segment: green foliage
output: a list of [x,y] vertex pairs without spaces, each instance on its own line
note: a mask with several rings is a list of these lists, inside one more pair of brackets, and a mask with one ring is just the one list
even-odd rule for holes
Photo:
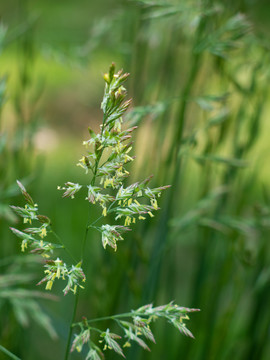
[[[196,342],[179,336],[173,326],[168,328],[159,322],[151,325],[152,334],[158,334],[157,343],[148,353],[140,346],[125,347],[123,351],[129,360],[166,358],[171,359],[268,359],[270,352],[268,341],[269,329],[269,249],[268,138],[269,57],[268,24],[269,7],[268,2],[195,0],[179,1],[131,1],[114,3],[88,2],[79,9],[75,2],[67,1],[64,7],[58,3],[50,7],[43,0],[37,3],[29,0],[30,9],[45,9],[37,31],[36,49],[41,54],[34,66],[28,46],[20,46],[18,55],[24,52],[25,56],[9,55],[6,62],[26,64],[32,82],[22,89],[22,76],[14,81],[21,105],[15,118],[23,118],[22,110],[33,106],[27,95],[22,102],[22,96],[35,88],[33,72],[44,74],[49,81],[42,109],[47,125],[61,134],[61,147],[47,156],[47,166],[40,180],[40,190],[37,198],[33,187],[31,192],[50,216],[52,223],[63,235],[65,249],[54,249],[54,262],[58,258],[67,266],[79,263],[81,224],[89,206],[91,219],[87,224],[87,238],[82,266],[87,278],[84,291],[80,291],[77,314],[86,314],[89,319],[137,308],[140,303],[165,303],[172,299],[203,309],[199,316],[194,316],[191,326],[196,332]],[[101,140],[98,125],[92,117],[99,108],[95,103],[102,91],[96,78],[110,57],[116,58],[132,75],[127,87],[134,100],[125,116],[130,128],[140,125],[135,133],[137,162],[133,161],[133,152],[128,153],[135,166],[130,175],[122,178],[123,188],[131,197],[133,190],[129,185],[154,173],[152,184],[173,184],[172,189],[156,199],[163,212],[150,211],[156,216],[129,212],[139,208],[116,203],[110,208],[119,189],[99,183],[102,177],[112,179],[117,158],[112,159],[101,168],[95,184],[89,184],[95,171],[95,143]],[[17,124],[10,137],[1,132],[0,147],[5,161],[0,164],[1,188],[1,215],[13,221],[18,216],[7,205],[12,202],[23,208],[17,199],[10,200],[9,191],[16,195],[15,179],[22,179],[23,184],[30,190],[35,149],[25,152],[30,134],[35,130],[24,122],[23,130]],[[97,342],[104,339],[97,330],[91,330],[92,349],[88,348],[88,328],[82,320],[83,330],[79,326],[74,329],[78,336],[85,331],[78,344],[82,354],[72,353],[72,357],[84,356],[89,359],[102,359],[103,345]],[[87,176],[67,167],[67,156],[79,157],[74,138],[86,118],[91,120],[85,155],[79,162]],[[0,343],[23,358],[43,358],[43,354],[33,347],[14,344],[15,335],[7,334]],[[112,338],[122,347],[127,339],[115,321],[107,319],[100,333],[120,334],[124,339]],[[65,184],[67,176],[71,181],[64,185],[63,193],[75,191],[74,200],[59,202],[53,192],[57,184]],[[13,245],[17,245],[3,230],[1,256],[14,253]],[[8,110],[14,105],[9,78],[4,78],[8,96]],[[61,357],[62,347],[51,342],[52,353],[45,358]],[[70,313],[70,297],[66,296],[61,302],[64,314]],[[55,316],[54,323],[60,331],[67,332],[67,325]],[[32,331],[30,335],[41,349],[45,339]],[[99,166],[108,159],[113,149],[109,148],[102,153]],[[152,206],[151,198],[137,199],[143,205]],[[58,18],[70,19],[68,27],[63,27]],[[125,223],[127,216],[134,217],[138,224]],[[110,210],[117,205],[121,209],[122,217]],[[116,133],[105,140],[113,147]],[[133,333],[133,319],[118,319],[128,323]],[[111,350],[108,355],[112,360],[120,355]],[[139,335],[140,340],[149,346],[147,337]],[[35,219],[33,225],[38,229],[43,225]],[[41,241],[39,234],[25,233]],[[65,81],[59,74],[65,66]],[[26,232],[13,222],[10,226]],[[100,7],[99,14],[92,11],[95,6]],[[146,217],[145,221],[137,221],[140,216]],[[129,171],[127,162],[123,167]],[[110,247],[117,252],[112,255]]]
[[[32,73],[28,78],[28,83],[24,81],[29,62],[28,53],[29,48],[25,48],[20,54],[27,55],[20,60],[22,84],[16,90],[16,99],[7,91],[10,80],[7,74],[1,74],[0,83],[0,111],[1,115],[0,122],[0,218],[13,224],[17,222],[18,218],[10,208],[9,202],[18,195],[21,191],[27,203],[26,208],[14,207],[15,213],[24,217],[25,222],[31,222],[35,218],[36,206],[22,184],[18,182],[19,188],[16,184],[14,177],[24,178],[24,182],[29,184],[31,164],[33,157],[33,140],[35,129],[36,114],[34,110],[34,105],[38,97],[32,97],[31,101],[26,100],[29,89],[32,93],[31,81]],[[0,227],[1,246],[0,273],[0,299],[1,321],[1,342],[0,351],[14,359],[20,359],[7,349],[16,347],[16,341],[9,342],[11,338],[19,337],[20,327],[24,330],[34,323],[42,328],[55,340],[57,335],[50,318],[39,300],[57,300],[53,296],[31,289],[39,263],[35,257],[26,257],[24,261],[10,249],[9,235]],[[1,60],[8,44],[15,42],[20,36],[22,41],[29,37],[27,30],[28,26],[19,28],[13,33],[1,24],[0,29],[0,50]],[[18,125],[13,138],[10,134],[10,130],[2,113],[2,109],[10,99],[16,115],[10,123]],[[13,228],[14,232],[22,239],[22,250],[26,247],[32,236]],[[30,112],[26,111],[27,106]],[[43,220],[43,225],[47,222]]]
[[[175,326],[180,332],[189,337],[193,338],[193,334],[187,328],[183,320],[189,319],[187,314],[199,310],[180,307],[170,302],[169,304],[157,307],[153,307],[151,303],[129,313],[116,315],[105,318],[88,320],[84,317],[83,321],[74,325],[80,328],[80,333],[75,335],[75,338],[72,345],[71,351],[77,350],[78,352],[82,351],[84,345],[89,346],[88,354],[89,358],[95,359],[95,356],[105,357],[104,356],[102,349],[91,340],[91,334],[95,332],[99,333],[102,340],[98,341],[105,344],[103,351],[112,350],[118,354],[125,358],[123,351],[124,347],[130,347],[132,342],[136,343],[145,350],[151,351],[145,341],[149,340],[154,343],[156,343],[155,339],[150,327],[151,323],[160,318],[164,318],[171,324]],[[125,342],[122,347],[118,342],[123,337],[111,332],[109,328],[104,332],[90,325],[93,323],[102,320],[109,320],[107,319],[115,321],[124,334]],[[133,321],[131,322],[120,319],[129,318]]]
[[[50,219],[46,216],[39,214],[38,207],[21,182],[17,180],[18,185],[26,202],[25,207],[11,206],[14,212],[22,218],[24,223],[38,222],[36,227],[27,228],[22,231],[12,227],[10,228],[13,233],[21,239],[21,249],[23,253],[29,247],[32,253],[39,253],[44,259],[45,276],[37,285],[46,282],[46,290],[51,290],[55,280],[67,280],[67,284],[63,290],[65,296],[70,291],[76,294],[72,323],[75,318],[79,294],[78,287],[83,289],[82,283],[87,280],[82,267],[84,260],[88,229],[93,228],[100,232],[104,249],[108,245],[116,251],[118,241],[123,239],[121,232],[131,230],[128,226],[136,222],[136,217],[140,220],[145,220],[147,215],[154,217],[153,212],[159,209],[157,199],[168,186],[153,188],[147,186],[152,177],[125,187],[123,181],[130,174],[124,166],[135,158],[128,155],[132,148],[129,140],[135,127],[126,130],[122,130],[123,115],[127,110],[130,104],[130,100],[125,101],[126,91],[123,85],[129,75],[120,71],[116,73],[114,64],[112,64],[108,73],[104,74],[105,86],[104,96],[101,106],[104,115],[99,134],[95,134],[93,130],[89,129],[91,138],[83,143],[88,147],[93,146],[79,163],[86,173],[90,170],[92,175],[89,185],[81,185],[77,183],[67,182],[64,187],[57,188],[64,191],[63,197],[74,199],[76,194],[83,188],[87,191],[87,200],[90,206],[98,203],[102,209],[102,215],[93,221],[89,218],[82,244],[81,258],[80,263],[67,265],[59,257],[52,259],[57,249],[65,250],[67,254],[71,253],[57,235],[60,245],[42,240],[50,234],[55,234],[52,229]],[[187,313],[199,310],[184,308],[171,304],[154,308],[149,304],[129,314],[123,314],[111,317],[123,330],[127,339],[126,346],[130,346],[130,341],[134,341],[145,349],[150,350],[140,335],[154,342],[154,338],[149,326],[152,321],[158,318],[165,318],[182,333],[187,336],[193,337],[192,333],[187,329],[182,319],[188,319]],[[122,336],[112,333],[107,329],[105,333],[88,325],[88,321],[85,319],[80,325],[81,333],[76,335],[71,348],[71,352],[75,349],[80,353],[84,344],[88,343],[89,349],[86,359],[97,358],[103,354],[100,348],[90,340],[92,330],[100,332],[100,336],[105,345],[103,350],[111,349],[125,358],[122,348],[117,341]],[[33,314],[38,316],[36,320],[49,327],[49,323],[33,300],[22,304],[18,299],[18,294],[13,302],[19,322],[27,324],[26,310],[31,309]],[[116,225],[104,224],[98,227],[96,224],[110,213],[114,213],[115,221],[124,217],[124,225]],[[65,359],[68,359],[73,324],[71,323],[67,344]],[[133,323],[118,321],[119,318],[132,316]],[[96,180],[105,188],[95,186]],[[146,205],[143,200],[151,201]]]
[[[16,256],[12,258],[0,261],[1,274],[0,277],[0,310],[9,309],[8,318],[9,316],[9,326],[11,326],[12,321],[12,317],[14,317],[19,325],[24,328],[27,328],[33,322],[37,324],[45,330],[49,334],[52,339],[56,340],[58,337],[54,328],[50,317],[40,304],[40,300],[56,300],[56,297],[36,290],[31,290],[31,285],[36,276],[34,270],[30,268],[40,262],[36,257],[28,257],[22,261],[21,256]],[[1,350],[12,358],[17,359],[19,358],[12,354],[8,350],[1,347]],[[4,322],[4,318],[8,315],[3,313],[2,319]]]
[[214,55],[225,58],[230,51],[234,50],[240,46],[239,41],[249,32],[251,27],[243,15],[237,14],[229,19],[211,34],[209,34],[198,43],[194,49],[194,53],[199,53],[204,51],[208,51]]

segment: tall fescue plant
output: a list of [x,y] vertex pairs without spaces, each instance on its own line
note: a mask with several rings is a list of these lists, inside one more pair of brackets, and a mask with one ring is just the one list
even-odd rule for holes
[[[179,306],[171,302],[165,305],[154,307],[151,303],[129,312],[90,320],[85,317],[79,322],[75,322],[79,297],[87,278],[84,272],[84,262],[88,259],[86,251],[86,242],[90,240],[88,236],[89,229],[93,228],[100,233],[101,242],[104,248],[111,247],[116,251],[119,241],[124,240],[123,233],[130,231],[133,224],[138,220],[144,220],[148,217],[154,217],[154,212],[158,210],[158,199],[163,191],[170,186],[149,187],[150,178],[126,186],[124,180],[130,175],[126,166],[135,159],[130,154],[132,147],[131,136],[136,127],[122,128],[123,118],[130,104],[130,100],[126,100],[126,90],[123,85],[129,74],[115,71],[115,65],[112,64],[108,73],[104,74],[105,86],[104,96],[101,105],[103,113],[103,120],[98,134],[89,128],[90,139],[83,142],[87,149],[87,153],[79,161],[78,165],[86,172],[86,185],[67,181],[64,186],[57,188],[64,191],[63,197],[74,199],[78,192],[85,192],[85,200],[89,202],[89,213],[84,236],[80,244],[80,258],[76,259],[63,240],[56,234],[48,217],[39,213],[39,208],[20,181],[16,181],[26,202],[25,207],[11,206],[15,213],[22,218],[27,227],[22,230],[11,227],[12,232],[21,240],[21,251],[41,255],[44,260],[44,276],[37,285],[45,284],[45,290],[52,290],[56,281],[64,282],[63,289],[64,296],[72,292],[75,296],[73,313],[66,345],[65,359],[69,358],[70,352],[76,351],[80,353],[86,347],[84,358],[90,360],[96,360],[104,358],[104,351],[111,350],[125,358],[124,347],[130,347],[133,341],[146,350],[150,350],[146,340],[156,342],[150,326],[157,318],[164,318],[181,332],[190,337],[194,337],[183,321],[189,319],[188,313],[199,310]],[[96,322],[112,320],[118,325],[117,333],[93,326]],[[106,221],[108,214],[113,214],[115,223],[111,224]],[[61,253],[65,251],[70,260],[65,263]],[[48,239],[53,236],[57,239],[56,244]],[[123,335],[125,340],[124,344],[119,341]],[[95,333],[100,336],[95,342]],[[72,336],[74,327],[76,332],[72,340]]]

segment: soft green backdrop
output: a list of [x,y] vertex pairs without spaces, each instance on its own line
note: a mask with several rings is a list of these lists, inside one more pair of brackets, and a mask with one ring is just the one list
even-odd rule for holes
[[[163,199],[159,215],[149,222],[137,225],[116,253],[103,251],[99,237],[93,233],[87,246],[88,258],[85,266],[88,282],[79,306],[79,313],[90,318],[128,311],[150,302],[158,305],[174,300],[180,305],[199,308],[201,312],[192,315],[189,325],[197,340],[185,338],[165,323],[156,324],[154,331],[157,343],[148,354],[134,346],[126,352],[128,359],[188,359],[192,360],[217,359],[270,359],[269,229],[270,225],[269,156],[269,21],[270,6],[267,1],[213,1],[209,0],[125,1],[8,1],[0,3],[1,22],[4,27],[0,58],[0,97],[1,101],[0,136],[0,344],[24,359],[61,359],[63,355],[73,301],[72,294],[64,298],[56,285],[54,293],[58,298],[38,299],[31,305],[29,299],[9,297],[2,292],[7,288],[33,289],[42,275],[41,266],[20,254],[19,242],[8,229],[16,220],[9,209],[8,204],[21,205],[22,201],[14,184],[16,179],[23,180],[42,212],[51,218],[56,230],[75,253],[79,253],[88,211],[84,198],[62,199],[57,187],[67,181],[85,181],[85,174],[75,165],[84,152],[82,141],[87,139],[87,126],[96,129],[101,121],[100,103],[103,92],[103,75],[112,61],[132,74],[126,86],[134,104],[128,119],[139,127],[134,148],[137,164],[131,169],[133,180],[141,180],[154,173],[153,185],[172,184]],[[47,316],[51,318],[58,337],[54,334]],[[117,356],[107,352],[108,360]]]

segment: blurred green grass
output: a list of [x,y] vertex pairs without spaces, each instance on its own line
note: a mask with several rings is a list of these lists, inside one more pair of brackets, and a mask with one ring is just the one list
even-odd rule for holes
[[[160,216],[151,223],[139,224],[133,237],[129,235],[116,254],[104,253],[96,234],[91,234],[87,250],[89,258],[85,266],[89,281],[79,309],[80,314],[94,317],[112,314],[142,305],[143,301],[159,304],[175,299],[180,305],[200,307],[203,311],[190,319],[190,327],[197,340],[182,338],[165,324],[156,324],[157,344],[149,355],[136,349],[126,354],[128,359],[261,359],[269,359],[269,275],[267,271],[269,264],[269,168],[268,164],[269,144],[269,99],[267,88],[269,76],[267,43],[269,28],[267,21],[268,2],[227,2],[223,12],[207,16],[198,31],[196,27],[200,18],[194,17],[194,27],[184,20],[200,12],[203,5],[208,10],[219,2],[170,1],[164,6],[140,6],[139,2],[113,2],[72,2],[28,1],[23,10],[16,1],[1,3],[2,19],[10,28],[24,21],[23,14],[28,12],[40,14],[36,27],[30,30],[30,41],[34,46],[34,61],[27,63],[27,51],[24,58],[23,37],[20,37],[1,54],[0,63],[1,75],[8,74],[7,102],[1,114],[1,131],[10,128],[9,162],[3,161],[1,184],[12,183],[17,178],[31,177],[30,191],[44,213],[51,217],[56,228],[75,253],[83,235],[87,212],[87,203],[81,198],[73,200],[61,199],[56,187],[67,181],[85,182],[85,177],[76,165],[83,152],[82,140],[87,139],[87,126],[97,127],[102,117],[99,108],[103,90],[102,74],[112,60],[132,74],[127,90],[134,99],[133,105],[143,106],[167,101],[170,105],[154,116],[153,111],[142,117],[135,144],[138,165],[134,170],[134,178],[141,179],[154,172],[153,184],[159,185],[163,182],[173,184],[162,203]],[[4,340],[25,359],[60,358],[63,351],[68,321],[64,316],[70,309],[72,298],[65,298],[61,306],[57,303],[44,306],[53,319],[60,336],[58,343],[48,340],[43,330],[28,330],[22,343],[12,345],[12,338],[2,335]],[[253,32],[264,31],[253,42],[248,38],[226,59],[216,56],[208,50],[194,56],[194,49],[238,11],[245,12],[254,23]],[[34,146],[24,153],[24,142],[15,146],[16,132],[20,132],[21,110],[16,110],[16,97],[23,104],[22,108],[38,108],[37,116],[24,119],[23,130],[32,122],[37,124],[31,136],[43,135],[44,144],[49,146],[50,136],[55,140],[42,155]],[[2,257],[19,252],[19,245],[9,233],[7,224],[1,219]],[[208,122],[219,113],[222,106],[230,108],[229,114],[218,124],[209,128]],[[89,31],[95,22],[101,23],[105,19],[106,26],[100,30],[103,36],[92,39]],[[219,95],[226,92],[232,93],[225,102],[210,102],[203,96],[211,94]],[[191,11],[176,11],[176,15],[166,16],[167,5],[191,6]],[[31,71],[30,84],[22,85],[21,75],[24,62]],[[96,41],[90,53],[80,56],[78,49],[91,39]],[[46,84],[38,103],[30,102],[39,82]],[[223,185],[228,191],[214,197],[210,195]],[[249,163],[245,169],[230,164],[237,160]],[[11,175],[6,179],[3,169],[12,168]],[[21,199],[17,197],[6,203],[21,203]],[[47,346],[51,349],[50,355],[41,354]],[[217,161],[216,156],[224,156],[225,162]],[[194,101],[194,97],[200,97],[200,103]],[[16,160],[21,151],[21,160]]]

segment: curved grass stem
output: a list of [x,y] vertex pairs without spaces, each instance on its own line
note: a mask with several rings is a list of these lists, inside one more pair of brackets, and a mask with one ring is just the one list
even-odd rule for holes
[[73,310],[73,312],[69,329],[68,337],[65,354],[65,360],[68,360],[70,352],[71,339],[72,335],[72,330],[73,326],[72,325],[74,321],[76,316],[77,308],[79,297],[79,290],[80,292],[79,288],[75,296],[75,300]]
[[56,232],[51,229],[52,234],[53,234],[58,241],[63,247],[63,248],[72,260],[76,263],[78,263],[78,262],[74,257],[70,250],[66,247],[64,243],[61,239],[57,234]]
[[[65,354],[65,360],[68,360],[70,352],[71,338],[72,336],[73,324],[75,320],[76,316],[79,297],[79,292],[80,294],[79,288],[77,292],[75,295],[75,300],[73,309],[73,313],[70,324],[69,329],[68,337]],[[89,227],[90,213],[90,205],[89,207],[89,211],[87,221],[87,225],[86,225],[84,237],[82,242],[81,253],[81,263],[83,263],[85,250],[86,242],[90,225]],[[99,162],[102,155],[102,151],[96,161],[94,173],[91,183],[92,187],[95,184]],[[102,130],[104,126],[104,119],[103,121]]]
[[[72,336],[73,324],[75,320],[76,316],[78,303],[80,290],[78,287],[78,290],[75,295],[75,299],[74,303],[73,312],[69,328],[68,338],[66,347],[65,358],[63,359],[68,360],[70,351],[71,339]],[[81,259],[81,261],[83,264],[83,260],[86,242],[89,229],[88,224],[85,231],[85,233],[84,238],[82,244]]]

